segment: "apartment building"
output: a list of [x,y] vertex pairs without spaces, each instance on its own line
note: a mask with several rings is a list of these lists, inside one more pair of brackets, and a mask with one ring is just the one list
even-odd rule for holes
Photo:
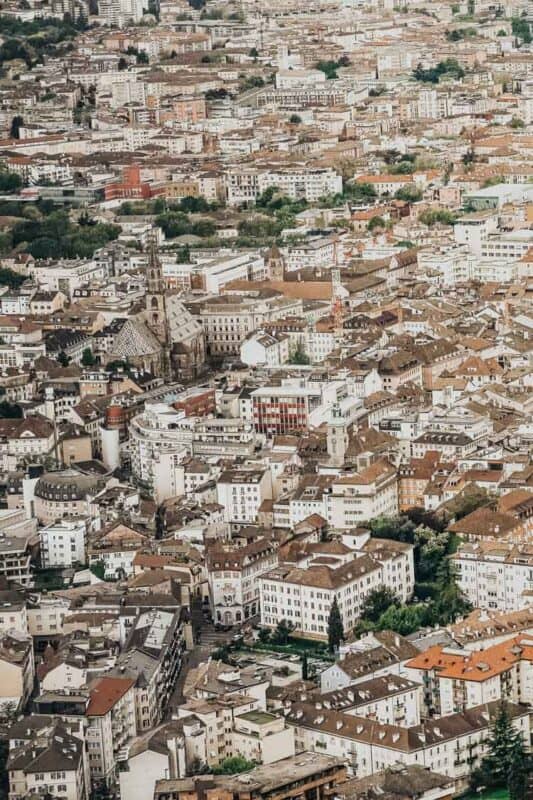
[[315,707],[342,711],[347,714],[374,720],[384,725],[395,725],[408,728],[420,724],[421,718],[421,685],[402,676],[392,674],[361,681],[357,684],[333,691],[319,694],[316,698]]
[[320,680],[321,692],[327,692],[357,685],[367,680],[395,675],[405,676],[405,663],[419,654],[419,649],[410,641],[397,633],[390,631],[381,631],[366,634],[356,641],[340,644],[340,659],[321,673]]
[[201,800],[208,792],[211,800],[248,800],[250,796],[250,783],[254,788],[253,792],[255,800],[266,800],[273,796],[280,796],[287,800],[298,800],[302,797],[312,797],[316,800],[324,800],[335,793],[339,783],[345,780],[346,768],[339,759],[328,755],[308,752],[284,759],[276,763],[275,769],[270,765],[259,766],[248,772],[244,783],[241,776],[195,776],[179,780],[158,780],[155,787],[154,800]]
[[355,474],[337,478],[332,483],[331,488],[325,499],[326,517],[331,527],[338,529],[346,529],[355,528],[358,524],[380,516],[394,516],[398,510],[397,470],[386,460],[379,460]]
[[[9,800],[18,800],[30,796],[51,796],[65,798],[65,800],[88,800],[90,787],[86,784],[85,753],[83,734],[72,735],[70,725],[51,719],[49,724],[37,731],[26,728],[32,735],[27,739],[11,738],[6,768],[9,775]],[[13,731],[11,737],[17,732]]]
[[192,453],[192,423],[182,410],[178,411],[163,403],[145,404],[144,412],[131,419],[129,447],[131,458],[132,475],[136,484],[145,489],[153,491],[157,480],[157,463],[161,463],[168,476],[171,467],[176,467]]
[[257,615],[260,608],[260,576],[277,565],[278,561],[277,543],[265,536],[261,536],[245,545],[217,542],[207,550],[207,566],[210,604],[215,623],[230,626]]
[[260,581],[261,611],[261,624],[269,628],[275,628],[280,621],[284,620],[293,625],[297,634],[311,638],[327,640],[329,612],[336,598],[346,635],[353,630],[366,595],[382,584],[382,569],[380,564],[369,556],[357,554],[351,561],[332,567],[322,563],[320,557],[302,567],[281,566],[262,576]]
[[520,229],[508,232],[490,235],[481,243],[481,254],[482,258],[487,258],[504,259],[516,261],[522,258],[530,249],[533,245],[533,231],[526,229]]
[[94,536],[91,540],[88,550],[88,560],[90,565],[99,563],[103,565],[105,579],[115,580],[120,577],[131,577],[134,573],[134,562],[136,554],[149,543],[146,535],[120,522],[112,524]]
[[309,202],[315,202],[321,197],[342,192],[342,177],[330,168],[315,168],[302,166],[289,168],[260,170],[253,168],[228,169],[225,174],[227,205],[236,206],[244,204],[253,204],[263,191],[272,186],[277,188],[282,194],[294,199],[302,198]]
[[[498,711],[499,703],[485,703],[462,713],[423,721],[420,725],[409,728],[381,724],[373,720],[323,708],[318,709],[311,703],[294,703],[286,716],[287,722],[295,727],[296,753],[310,750],[318,754],[325,752],[344,761],[351,773],[361,778],[389,768],[399,760],[408,765],[420,765],[438,773],[443,773],[456,780],[456,787],[467,788],[472,768],[476,768],[486,751],[486,742],[490,734],[491,723]],[[510,704],[509,709],[513,726],[527,744],[529,736],[529,713],[526,708]]]
[[[134,697],[136,730],[140,734],[157,725],[161,720],[166,710],[182,664],[182,656],[185,646],[184,618],[181,608],[155,608],[135,613],[138,610],[124,606],[121,614],[124,625],[128,633],[124,647],[111,674],[121,678],[131,678],[134,682]],[[128,615],[132,612],[136,614],[132,620]]]
[[5,418],[0,420],[0,468],[4,471],[14,471],[27,461],[36,462],[43,461],[46,457],[52,454],[54,446],[54,426],[47,418],[39,414],[33,414],[24,419],[13,419]]
[[423,706],[427,714],[441,716],[468,710],[487,702],[498,703],[502,701],[529,705],[533,696],[533,639],[526,634],[513,637],[479,650],[470,651],[457,647],[432,646],[408,661],[405,666],[405,675],[423,686]]
[[40,543],[41,563],[44,568],[57,567],[70,567],[75,564],[86,564],[86,545],[88,524],[89,520],[85,519],[63,519],[44,527],[39,531]]
[[136,724],[134,690],[134,679],[106,676],[97,679],[90,685],[90,701],[85,713],[88,721],[87,736],[87,744],[91,781],[94,785],[102,782],[107,786],[113,785],[117,776],[118,763],[126,745],[136,734]]
[[234,749],[233,732],[236,718],[240,715],[256,711],[258,704],[256,699],[246,694],[226,696],[215,699],[191,699],[178,708],[178,718],[189,721],[191,717],[200,723],[200,729],[196,733],[202,740],[200,747],[199,760],[211,767],[216,766],[226,758],[234,756],[239,752]]
[[495,610],[505,612],[517,611],[530,605],[533,594],[533,545],[507,542],[482,542],[462,543],[452,558],[456,571],[458,584],[465,596],[475,608]]
[[0,638],[0,715],[4,716],[6,705],[17,711],[23,709],[29,699],[34,687],[35,669],[34,665],[33,642],[31,636],[13,629],[8,633],[4,633]]
[[38,538],[36,534],[37,526],[35,519],[28,519],[24,509],[14,509],[0,511],[0,573],[8,582],[28,586],[32,586],[31,557],[31,546]]
[[225,521],[235,524],[251,523],[256,522],[259,509],[264,500],[272,498],[272,480],[270,470],[266,469],[236,469],[223,471],[218,477],[216,489],[218,503],[224,507]]

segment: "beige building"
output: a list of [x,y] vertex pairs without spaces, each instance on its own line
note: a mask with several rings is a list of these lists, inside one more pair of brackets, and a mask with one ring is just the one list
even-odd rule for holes
[[9,633],[4,634],[0,641],[0,716],[3,716],[10,711],[17,710],[25,705],[33,689],[34,672],[33,643],[31,637],[13,630]]

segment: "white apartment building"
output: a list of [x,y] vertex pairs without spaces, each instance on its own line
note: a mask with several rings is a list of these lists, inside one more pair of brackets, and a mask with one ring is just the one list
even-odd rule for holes
[[[326,752],[343,760],[357,777],[362,778],[388,768],[400,760],[407,765],[419,765],[438,773],[444,773],[458,782],[458,787],[467,787],[472,769],[477,767],[486,752],[485,743],[489,736],[491,722],[498,710],[498,703],[487,703],[465,712],[436,719],[427,719],[419,725],[407,729],[399,726],[382,725],[376,721],[322,708],[318,709],[311,703],[294,703],[286,717],[288,723],[295,726],[296,753],[309,750],[318,753]],[[526,746],[529,739],[529,710],[515,705],[509,707],[515,729],[520,733]]]
[[336,529],[346,529],[355,528],[358,524],[379,516],[394,516],[398,511],[397,471],[387,460],[379,460],[360,472],[355,474],[335,479],[331,487],[330,493],[326,495],[326,514],[329,524]]
[[267,279],[267,271],[263,256],[257,253],[241,253],[233,251],[222,251],[217,257],[199,258],[191,268],[191,274],[194,286],[197,287],[199,280],[204,291],[214,294],[219,294],[221,289],[230,282],[236,280],[261,281]]
[[426,714],[438,716],[462,712],[488,702],[505,702],[530,705],[533,698],[533,663],[532,654],[533,639],[525,634],[489,646],[484,649],[471,651],[439,645],[433,646],[408,661],[405,666],[405,676],[423,685],[423,702]]
[[258,511],[264,499],[272,499],[272,480],[270,470],[264,469],[242,470],[235,469],[222,472],[217,481],[217,502],[225,508],[225,518],[227,522],[239,524],[257,522]]
[[472,213],[458,219],[454,227],[454,231],[455,241],[461,245],[466,245],[469,251],[477,256],[481,256],[483,247],[489,236],[497,231],[498,227],[498,217],[493,211],[481,211]]
[[261,609],[261,625],[274,629],[282,619],[293,625],[298,634],[311,638],[327,640],[328,620],[333,601],[336,597],[346,635],[352,631],[360,615],[360,609],[367,594],[382,584],[382,566],[369,556],[357,554],[352,560],[333,567],[324,565],[318,558],[304,567],[281,566],[263,576],[260,581]]
[[334,237],[326,236],[320,236],[308,239],[304,242],[295,244],[286,250],[285,257],[285,262],[287,271],[294,271],[305,267],[310,268],[318,268],[331,269],[342,260],[342,249],[339,243]]
[[116,779],[119,753],[136,734],[136,722],[134,692],[135,680],[128,678],[105,676],[93,682],[90,692],[90,701],[86,711],[88,726],[86,735],[91,782],[96,784],[103,781],[107,786]]
[[525,228],[497,234],[487,237],[481,244],[481,257],[488,258],[518,260],[524,256],[533,246],[533,230]]
[[22,797],[33,796],[37,797],[48,796],[60,797],[66,800],[87,800],[89,793],[86,778],[86,757],[83,736],[72,734],[68,724],[50,722],[48,729],[33,731],[28,727],[26,735],[32,733],[33,737],[26,740],[11,738],[9,751],[10,755],[6,767],[9,773],[9,800],[17,800]]
[[40,530],[41,564],[44,568],[63,567],[70,567],[76,564],[82,565],[86,563],[86,545],[88,520],[78,519],[63,519],[45,527]]
[[251,366],[264,365],[270,367],[280,366],[288,361],[290,354],[289,346],[290,342],[289,336],[283,334],[273,335],[261,331],[254,333],[243,342],[240,349],[240,358],[242,362]]
[[507,612],[519,610],[530,606],[533,592],[533,544],[515,544],[505,542],[494,542],[463,543],[453,557],[458,583],[462,591],[475,608],[490,609]]
[[75,289],[78,289],[92,281],[103,281],[109,276],[105,267],[101,262],[88,261],[80,259],[64,260],[51,264],[39,262],[39,266],[32,265],[31,270],[32,276],[38,284],[40,289],[46,291],[61,291],[65,296],[72,298]]
[[470,277],[475,280],[485,283],[495,282],[498,283],[510,283],[517,280],[519,276],[520,261],[512,257],[505,256],[500,258],[494,257],[474,259],[471,263]]
[[342,177],[330,168],[312,168],[303,166],[276,170],[266,170],[262,171],[252,168],[245,169],[241,168],[228,170],[225,175],[227,203],[231,206],[236,206],[244,204],[254,204],[256,199],[269,187],[274,186],[282,193],[292,199],[302,198],[309,202],[316,202],[320,197],[342,192]]
[[396,725],[408,728],[420,724],[421,718],[421,685],[399,675],[391,674],[361,681],[357,684],[322,694],[317,698],[317,702],[324,708],[341,711],[350,715],[375,720],[384,725]]
[[248,544],[241,546],[234,543],[224,543],[218,540],[207,552],[207,566],[210,603],[215,624],[234,625],[258,614],[260,605],[260,576],[278,564],[277,543],[264,536],[260,536]]
[[122,28],[132,23],[139,23],[143,16],[144,7],[147,7],[144,0],[100,0],[98,7],[98,16],[102,23],[106,25]]
[[168,470],[180,464],[192,452],[193,424],[192,418],[187,418],[182,410],[178,411],[163,403],[146,404],[143,413],[136,416],[131,420],[129,446],[133,479],[139,485],[154,491],[156,480],[156,461],[162,462],[164,470]]

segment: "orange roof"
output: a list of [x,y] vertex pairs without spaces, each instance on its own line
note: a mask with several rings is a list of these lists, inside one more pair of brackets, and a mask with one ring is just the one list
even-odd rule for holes
[[[459,680],[481,682],[507,671],[524,656],[529,659],[529,655],[533,656],[533,642],[530,638],[531,646],[520,647],[520,636],[483,650],[464,654],[438,645],[434,646],[407,662],[408,667],[425,671],[435,670],[440,678],[449,678]],[[531,654],[526,653],[530,650]]]
[[134,679],[115,677],[102,677],[95,682],[91,687],[90,702],[86,712],[86,716],[105,716],[135,683]]

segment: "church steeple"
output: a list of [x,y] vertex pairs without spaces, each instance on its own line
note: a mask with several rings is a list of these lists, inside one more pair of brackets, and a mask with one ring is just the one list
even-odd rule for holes
[[171,342],[169,332],[164,283],[161,263],[158,256],[155,242],[152,238],[149,245],[148,257],[145,305],[145,315],[147,325],[155,335],[162,347],[161,360],[161,371],[166,379],[170,374],[170,362],[169,351]]
[[168,342],[167,327],[167,319],[163,277],[161,264],[158,257],[156,249],[155,243],[152,239],[149,246],[147,273],[146,312],[146,320],[148,325],[161,343],[165,346]]
[[164,291],[164,284],[161,263],[158,257],[155,239],[151,238],[149,246],[148,255],[147,282],[147,292],[151,294],[162,294]]
[[275,281],[284,281],[285,264],[283,256],[276,244],[273,244],[266,255],[266,264],[270,280]]

